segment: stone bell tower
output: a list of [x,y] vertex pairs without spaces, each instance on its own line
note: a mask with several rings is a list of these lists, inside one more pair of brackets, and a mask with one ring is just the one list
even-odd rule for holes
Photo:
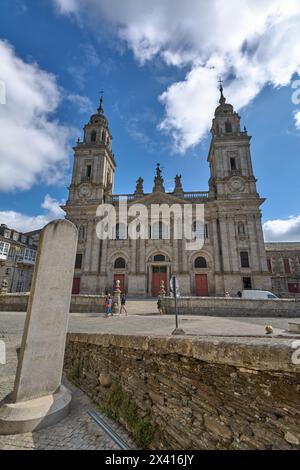
[[212,137],[208,158],[210,168],[209,191],[209,200],[211,201],[212,217],[216,247],[215,256],[217,293],[226,291],[233,293],[243,289],[270,289],[270,277],[267,267],[266,255],[262,227],[260,206],[264,201],[257,192],[256,179],[253,172],[250,148],[250,138],[245,127],[241,132],[240,117],[234,110],[233,106],[225,101],[222,84],[220,90],[220,99],[213,118],[211,131]]
[[97,113],[93,114],[84,128],[83,140],[78,142],[74,149],[74,160],[73,171],[68,200],[63,208],[66,213],[66,218],[73,222],[78,228],[78,243],[74,277],[73,294],[97,292],[102,249],[101,240],[97,239],[96,228],[97,224],[96,215],[97,207],[102,203],[111,201],[114,184],[114,178],[116,165],[114,155],[111,148],[112,139],[107,118],[104,114],[103,105],[103,97],[101,96]]
[[69,189],[69,199],[67,205],[73,203],[80,204],[92,201],[102,202],[106,195],[112,194],[114,182],[114,177],[116,165],[114,156],[111,149],[112,138],[107,119],[104,114],[103,107],[103,97],[101,96],[99,107],[96,114],[92,115],[89,121],[84,128],[84,134],[83,141],[78,140],[77,144],[74,150],[75,153],[72,180]]

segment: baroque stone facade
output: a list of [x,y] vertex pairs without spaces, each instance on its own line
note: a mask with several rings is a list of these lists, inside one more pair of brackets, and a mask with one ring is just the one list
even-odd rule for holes
[[[181,295],[222,296],[228,291],[232,296],[244,288],[271,289],[271,283],[263,237],[260,206],[264,201],[257,192],[256,181],[252,167],[250,148],[250,137],[245,129],[240,129],[240,117],[226,101],[221,87],[219,104],[216,108],[211,130],[212,137],[208,157],[210,170],[209,191],[184,192],[180,174],[175,176],[174,192],[166,192],[160,165],[157,165],[152,194],[144,194],[143,179],[139,176],[134,193],[119,196],[113,193],[116,162],[111,147],[111,135],[107,119],[104,114],[102,96],[97,113],[92,116],[84,128],[83,142],[78,140],[76,147],[73,172],[68,201],[64,207],[67,218],[77,225],[79,231],[78,250],[75,269],[73,293],[99,294],[107,290],[112,291],[116,279],[121,280],[121,289],[130,295],[141,296],[157,296],[162,279],[168,291],[171,273],[178,277]],[[97,207],[102,203],[110,203],[116,207],[127,196],[128,207],[139,202],[149,209],[152,204],[178,205],[182,208],[187,204],[196,203],[204,205],[205,225],[200,227],[195,219],[191,230],[204,230],[204,246],[199,250],[186,250],[185,241],[174,237],[174,227],[166,222],[163,218],[158,223],[149,226],[149,239],[127,239],[127,228],[117,220],[112,239],[99,240],[96,233],[98,220],[96,216]]]

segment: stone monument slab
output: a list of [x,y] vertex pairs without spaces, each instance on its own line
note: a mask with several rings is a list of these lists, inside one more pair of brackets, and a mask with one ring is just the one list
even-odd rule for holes
[[65,345],[71,296],[75,260],[77,245],[77,229],[72,223],[66,220],[58,220],[50,223],[42,230],[28,305],[13,393],[6,398],[0,409],[0,433],[8,433],[27,432],[53,422],[55,415],[58,419],[67,413],[71,398],[70,392],[61,385]]

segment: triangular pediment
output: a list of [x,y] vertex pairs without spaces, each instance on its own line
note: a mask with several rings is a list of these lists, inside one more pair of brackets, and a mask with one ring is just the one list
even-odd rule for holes
[[157,204],[164,204],[164,203],[169,205],[176,204],[181,204],[185,202],[185,200],[184,199],[169,193],[159,192],[153,192],[153,193],[145,195],[145,196],[138,198],[133,201],[130,202],[130,204],[142,204],[146,205]]

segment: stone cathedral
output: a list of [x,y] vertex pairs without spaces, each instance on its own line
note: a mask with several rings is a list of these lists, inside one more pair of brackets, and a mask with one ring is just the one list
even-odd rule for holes
[[[180,175],[176,175],[173,192],[165,192],[162,172],[158,163],[152,193],[144,194],[142,177],[138,178],[135,192],[125,195],[114,194],[114,181],[116,162],[111,145],[112,139],[107,118],[104,113],[102,96],[97,112],[85,126],[83,140],[78,140],[75,150],[74,165],[68,200],[63,208],[67,218],[77,225],[79,234],[73,286],[73,293],[90,294],[101,294],[107,290],[111,292],[116,280],[120,280],[121,289],[131,296],[157,296],[163,279],[168,292],[171,274],[177,275],[180,295],[213,296],[224,296],[226,291],[233,295],[243,289],[271,289],[271,281],[263,236],[260,207],[265,200],[258,194],[251,161],[250,138],[246,129],[241,130],[240,117],[234,110],[232,105],[227,103],[221,85],[219,104],[216,109],[211,128],[211,142],[207,158],[210,170],[208,191],[185,192]],[[98,205],[104,202],[117,206],[123,197],[127,196],[128,205],[139,202],[149,208],[151,204],[180,204],[203,203],[205,213],[204,244],[200,251],[187,251],[183,240],[172,238],[172,225],[166,226],[162,219],[155,226],[149,226],[149,238],[133,240],[127,237],[126,227],[117,220],[113,238],[101,240],[97,237],[96,230],[97,221],[96,212]],[[198,230],[195,222],[193,230]]]

